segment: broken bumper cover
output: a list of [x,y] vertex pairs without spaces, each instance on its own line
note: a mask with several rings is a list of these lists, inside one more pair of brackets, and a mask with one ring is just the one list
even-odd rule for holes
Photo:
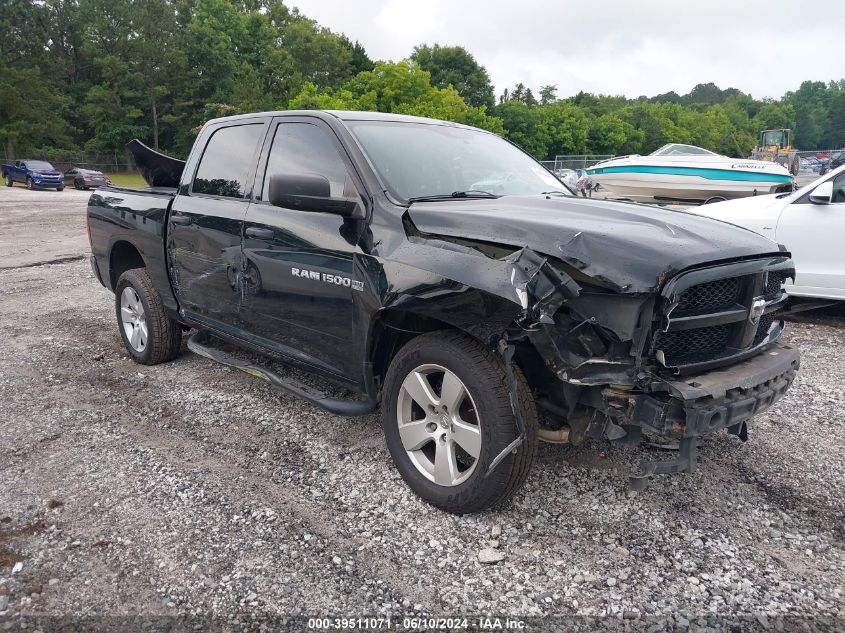
[[675,460],[642,462],[640,473],[632,477],[630,484],[632,489],[644,489],[648,477],[654,474],[695,471],[697,437],[723,428],[745,439],[745,423],[755,415],[767,409],[785,393],[793,382],[800,363],[800,352],[788,346],[777,344],[757,356],[732,366],[687,377],[683,380],[667,380],[660,385],[666,390],[662,395],[638,395],[629,400],[630,406],[625,424],[651,434],[674,437],[680,440],[680,456]]
[[733,427],[748,420],[756,414],[766,409],[785,393],[793,381],[800,362],[799,350],[777,344],[755,357],[729,367],[662,383],[671,397],[667,400],[646,395],[637,398],[630,423],[661,434],[670,434],[682,430],[685,437],[702,435],[722,428]]

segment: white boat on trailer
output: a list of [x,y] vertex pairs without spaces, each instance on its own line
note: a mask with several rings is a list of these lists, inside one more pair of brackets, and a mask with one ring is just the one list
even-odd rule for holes
[[599,162],[586,170],[590,177],[614,195],[639,201],[676,202],[699,204],[749,196],[792,191],[794,178],[784,167],[773,162],[731,158],[692,145],[673,143],[665,145],[649,155],[628,155]]

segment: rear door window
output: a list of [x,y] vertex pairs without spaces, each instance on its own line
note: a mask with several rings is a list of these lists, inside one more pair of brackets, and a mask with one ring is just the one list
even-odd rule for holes
[[256,149],[263,136],[264,123],[256,123],[219,128],[211,136],[202,155],[192,186],[192,193],[231,198],[244,198],[250,194],[250,184],[246,181],[252,170]]

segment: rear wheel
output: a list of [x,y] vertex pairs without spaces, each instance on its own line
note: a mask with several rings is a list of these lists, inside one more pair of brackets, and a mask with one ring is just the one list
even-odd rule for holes
[[142,364],[153,365],[174,359],[178,355],[181,345],[181,330],[179,324],[170,318],[146,270],[142,268],[128,270],[123,273],[118,281],[115,291],[115,305],[118,324],[125,347],[133,360]]
[[507,457],[487,476],[488,469],[495,457],[517,437],[518,432],[509,394],[504,363],[500,357],[474,340],[458,333],[438,332],[419,336],[401,349],[389,368],[384,389],[383,422],[387,446],[398,470],[410,487],[427,502],[443,510],[457,514],[476,512],[506,500],[524,483],[535,457],[537,442],[537,414],[534,402],[524,378],[518,367],[513,368],[518,384],[518,405],[527,429],[526,441]]
[[74,188],[78,190],[82,190],[85,188],[84,187],[79,180],[74,180]]
[[7,174],[5,177],[5,185],[8,187],[12,187],[13,185],[13,181],[10,175]]

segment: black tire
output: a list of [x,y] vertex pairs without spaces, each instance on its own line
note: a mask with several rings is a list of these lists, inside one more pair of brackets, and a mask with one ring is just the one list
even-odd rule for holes
[[59,192],[63,191],[64,187],[64,185],[60,185],[56,187],[57,192]]
[[[537,410],[530,390],[520,369],[514,365],[513,370],[518,384],[519,404],[527,429],[527,441],[504,459],[489,476],[483,477],[495,457],[517,437],[518,433],[509,395],[504,362],[501,357],[474,340],[460,333],[440,331],[421,335],[404,346],[393,360],[387,373],[382,401],[383,423],[387,447],[399,472],[414,492],[430,504],[442,510],[456,514],[477,512],[506,501],[522,486],[535,459],[537,447]],[[478,423],[481,433],[481,447],[474,468],[468,478],[455,485],[439,485],[424,475],[414,464],[402,444],[397,414],[401,387],[406,377],[419,367],[428,364],[438,365],[455,374],[464,385],[477,409]]]
[[10,175],[7,175],[5,178],[5,185],[8,187],[12,187],[14,183]]
[[33,182],[31,178],[27,177],[26,181],[26,185],[27,189],[32,190],[34,190],[34,186]]
[[[141,268],[127,270],[119,278],[115,291],[115,306],[119,332],[129,354],[138,364],[153,365],[172,360],[178,356],[181,346],[181,329],[178,323],[169,316],[146,270]],[[121,296],[127,287],[133,288],[143,306],[148,335],[143,351],[136,350],[132,345],[123,326],[121,315]]]
[[244,274],[245,278],[244,279],[245,288],[250,295],[255,296],[260,295],[263,291],[261,274],[259,268],[250,260],[248,260]]

